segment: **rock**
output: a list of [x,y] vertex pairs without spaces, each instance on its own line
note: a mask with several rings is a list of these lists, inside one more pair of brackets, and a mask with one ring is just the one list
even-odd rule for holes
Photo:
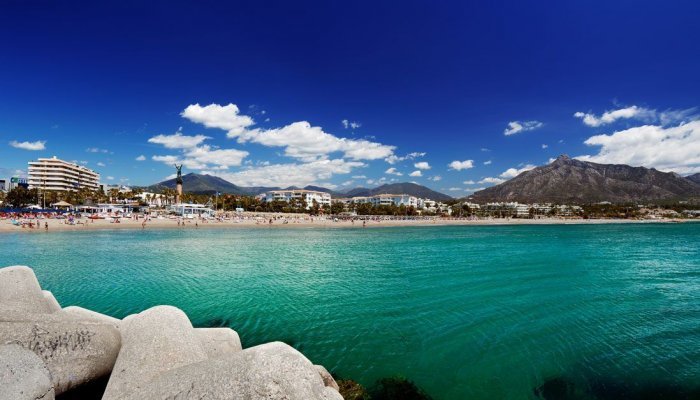
[[331,400],[342,400],[342,396],[337,391],[324,385],[323,381],[314,365],[300,353],[288,345],[278,342],[273,342],[244,350],[223,358],[211,359],[172,370],[162,374],[136,392],[132,392],[126,399],[134,400],[149,399],[188,399],[192,398],[266,400],[270,399]]
[[46,300],[39,284],[31,268],[24,266],[11,266],[0,269],[0,308],[7,310],[13,310],[34,313],[52,313],[51,307]]
[[42,290],[42,294],[51,312],[52,313],[57,312],[61,310],[61,306],[60,305],[53,295],[52,292],[46,290]]
[[347,379],[339,379],[337,382],[339,386],[339,391],[345,400],[369,400],[371,397],[367,389],[355,381]]
[[110,373],[115,362],[121,343],[119,331],[113,326],[77,320],[72,317],[58,314],[31,314],[19,315],[11,313],[0,313],[0,344],[16,343],[35,353],[44,363],[50,372],[56,395],[60,394],[74,387],[93,380]]
[[121,322],[122,346],[104,395],[103,400],[118,399],[133,393],[139,394],[147,382],[168,371],[187,365],[207,360],[207,356],[201,345],[187,316],[180,310],[174,307],[166,306],[157,306],[142,312],[135,316],[126,318]]
[[233,330],[229,328],[196,328],[194,331],[207,355],[210,358],[215,358],[225,356],[237,352],[242,351],[242,345],[238,334]]
[[80,307],[76,306],[70,306],[62,309],[61,313],[74,317],[78,319],[96,322],[114,326],[119,329],[121,321],[119,319],[103,314]]
[[31,351],[24,348],[16,344],[0,345],[0,400],[51,400],[55,398],[54,388],[51,380],[49,371],[39,357]]
[[335,380],[332,376],[327,370],[326,368],[321,365],[314,365],[322,379],[326,387],[330,387],[336,390],[337,391],[339,391],[339,387]]

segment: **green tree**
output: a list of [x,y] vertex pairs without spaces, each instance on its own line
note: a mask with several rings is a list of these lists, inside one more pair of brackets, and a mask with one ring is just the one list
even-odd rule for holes
[[344,204],[340,201],[336,201],[331,203],[330,209],[330,213],[334,215],[340,214],[340,213],[344,212],[345,208]]
[[17,208],[21,208],[31,204],[36,203],[37,199],[37,193],[36,189],[29,190],[23,187],[19,186],[7,192],[6,198],[6,202],[13,207]]

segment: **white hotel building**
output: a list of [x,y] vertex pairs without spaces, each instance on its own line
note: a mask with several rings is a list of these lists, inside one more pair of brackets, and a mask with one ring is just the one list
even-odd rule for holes
[[69,162],[61,160],[54,156],[51,158],[40,158],[36,161],[32,161],[28,162],[28,184],[30,189],[36,188],[41,190],[64,191],[76,191],[82,188],[87,188],[91,190],[98,190],[100,177],[99,173],[85,167]]
[[321,207],[326,207],[331,205],[331,194],[323,192],[299,189],[297,190],[279,190],[266,192],[263,199],[267,202],[282,201],[289,203],[293,200],[304,201],[306,202],[306,208],[309,209],[313,206],[313,202],[316,201]]

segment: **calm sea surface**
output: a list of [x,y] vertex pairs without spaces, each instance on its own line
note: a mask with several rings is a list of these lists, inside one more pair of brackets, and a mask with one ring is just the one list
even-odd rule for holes
[[535,399],[538,386],[549,399],[564,391],[580,398],[634,398],[661,391],[671,398],[694,398],[700,385],[700,223],[578,226],[438,227],[364,229],[209,229],[75,232],[0,235],[0,266],[19,264],[32,266],[44,288],[52,291],[62,305],[78,305],[121,318],[157,304],[172,304],[186,311],[195,326],[229,326],[238,331],[245,347],[274,340],[285,341],[337,374],[370,386],[379,378],[401,375],[411,380],[436,399]]

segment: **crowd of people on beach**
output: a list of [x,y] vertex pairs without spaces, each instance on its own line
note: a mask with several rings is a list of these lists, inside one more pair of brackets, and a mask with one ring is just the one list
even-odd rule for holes
[[129,214],[116,214],[108,216],[99,216],[95,214],[85,214],[56,211],[51,212],[43,211],[24,211],[20,212],[0,212],[0,221],[8,221],[15,226],[28,229],[38,229],[42,226],[48,230],[50,220],[53,224],[76,225],[88,226],[98,220],[105,219],[114,224],[120,224],[127,221],[140,223],[144,230],[149,222],[155,220],[170,220],[180,227],[193,226],[197,228],[202,224],[245,223],[259,225],[333,223],[344,222],[353,225],[360,222],[364,227],[368,223],[380,223],[386,221],[420,221],[455,220],[459,219],[466,220],[471,218],[422,217],[418,216],[354,216],[344,215],[332,216],[301,214],[260,213],[236,213],[226,212],[213,215],[196,215],[184,217],[182,216],[162,214],[156,215],[133,213]]

